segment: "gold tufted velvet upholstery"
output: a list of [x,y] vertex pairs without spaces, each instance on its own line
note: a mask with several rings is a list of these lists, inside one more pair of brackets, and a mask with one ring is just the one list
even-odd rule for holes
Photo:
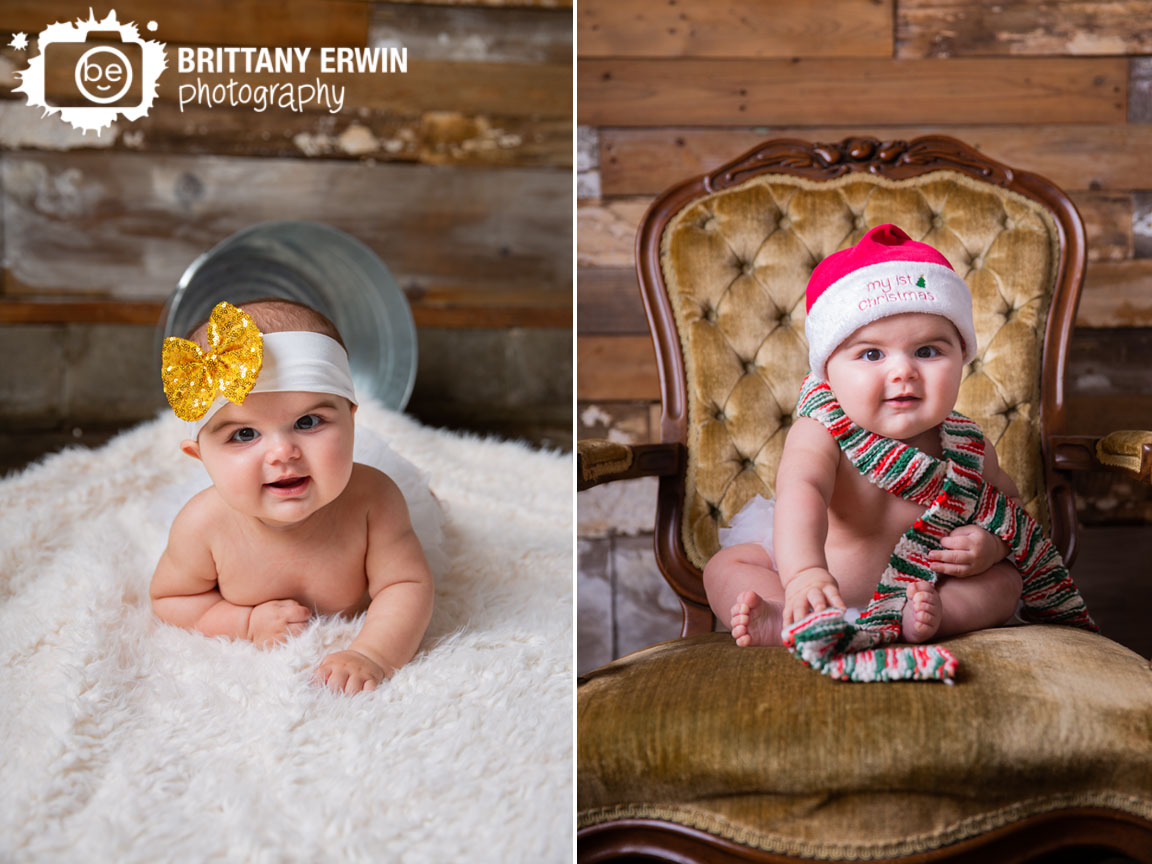
[[804,332],[806,284],[813,269],[825,256],[856,243],[869,228],[890,222],[941,251],[972,290],[979,354],[966,371],[957,409],[976,420],[996,447],[1001,462],[1018,483],[1026,509],[1046,525],[1047,515],[1039,431],[1039,374],[1043,333],[1053,285],[1057,229],[1044,207],[1009,190],[990,186],[954,172],[942,171],[900,182],[870,175],[851,175],[821,183],[797,177],[763,176],[703,198],[680,212],[667,226],[661,248],[661,266],[680,332],[688,380],[688,467],[682,539],[688,559],[700,569],[718,549],[717,532],[754,494],[772,495],[776,471],[802,381],[808,369]]

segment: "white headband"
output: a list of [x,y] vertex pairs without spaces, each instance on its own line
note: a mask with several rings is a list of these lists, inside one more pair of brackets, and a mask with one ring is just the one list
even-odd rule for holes
[[[323,334],[309,331],[284,331],[263,334],[263,362],[251,393],[270,392],[304,392],[325,393],[344,397],[357,405],[347,352],[337,341]],[[194,441],[201,430],[219,409],[230,402],[222,395],[217,397],[204,415],[198,421],[186,423],[188,438]]]

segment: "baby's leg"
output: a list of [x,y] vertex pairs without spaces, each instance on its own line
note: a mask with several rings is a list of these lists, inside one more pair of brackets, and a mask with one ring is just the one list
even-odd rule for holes
[[983,573],[968,577],[952,577],[944,579],[937,587],[942,607],[942,615],[938,635],[944,637],[1000,626],[1008,620],[1015,611],[1021,595],[1022,581],[1018,570],[1009,561],[1001,561]]
[[781,633],[784,591],[770,555],[758,543],[746,543],[721,550],[706,565],[703,576],[706,592],[711,608],[720,620],[727,622],[738,645],[781,645]]

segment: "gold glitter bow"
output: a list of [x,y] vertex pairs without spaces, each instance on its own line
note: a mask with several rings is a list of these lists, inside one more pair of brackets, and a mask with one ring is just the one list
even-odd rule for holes
[[162,375],[164,392],[177,417],[188,422],[199,420],[208,410],[219,393],[235,404],[241,404],[252,389],[262,366],[263,356],[262,335],[251,317],[246,312],[222,301],[212,310],[207,329],[209,347],[207,354],[194,342],[176,337],[166,338],[162,348]]

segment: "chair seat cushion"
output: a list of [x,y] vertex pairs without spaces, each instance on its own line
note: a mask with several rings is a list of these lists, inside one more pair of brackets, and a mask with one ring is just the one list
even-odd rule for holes
[[737,648],[728,634],[710,634],[664,643],[620,659],[581,678],[578,691],[578,807],[580,828],[626,819],[654,819],[685,826],[769,852],[807,857],[871,858],[915,854],[973,837],[1026,817],[1075,807],[1104,808],[1152,825],[1152,671],[1145,659],[1104,637],[1066,627],[1032,626],[983,631],[944,642],[961,662],[956,686],[932,683],[845,684],[820,676],[779,648]]

